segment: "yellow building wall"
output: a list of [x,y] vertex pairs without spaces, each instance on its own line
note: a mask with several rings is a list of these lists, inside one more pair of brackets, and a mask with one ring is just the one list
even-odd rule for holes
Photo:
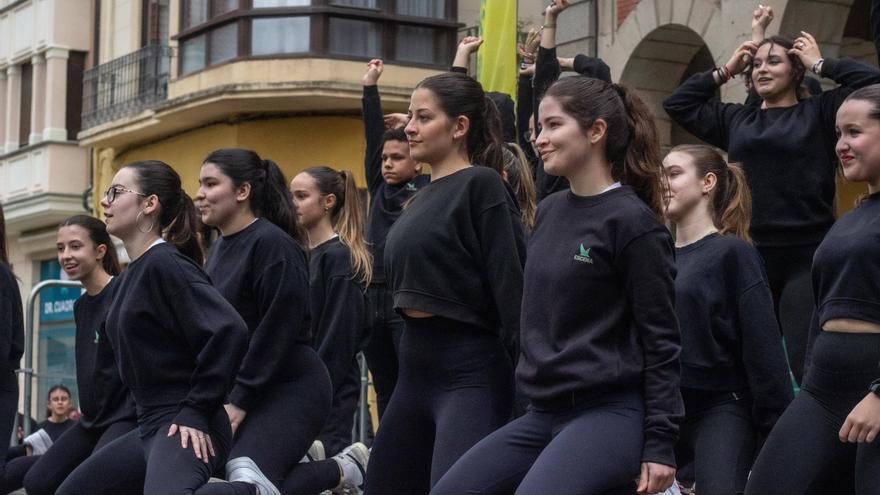
[[198,178],[202,160],[213,150],[226,147],[237,147],[255,150],[261,157],[275,161],[283,171],[288,181],[305,168],[317,165],[324,165],[339,169],[347,169],[353,172],[359,187],[366,187],[363,165],[365,146],[362,122],[359,116],[327,116],[323,117],[297,117],[254,120],[215,124],[183,133],[155,142],[131,148],[116,154],[109,150],[98,150],[94,189],[97,202],[112,182],[113,174],[125,164],[140,160],[154,159],[166,162],[180,174],[184,188],[190,196],[194,196],[198,188]]

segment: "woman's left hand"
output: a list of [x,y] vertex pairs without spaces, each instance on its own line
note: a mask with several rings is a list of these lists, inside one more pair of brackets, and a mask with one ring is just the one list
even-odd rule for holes
[[880,397],[872,392],[857,404],[847,417],[842,427],[839,432],[839,439],[845,443],[872,443],[880,431]]
[[216,454],[209,435],[197,429],[184,426],[179,426],[176,424],[172,424],[169,429],[167,437],[172,437],[179,433],[181,440],[181,447],[186,450],[190,441],[196,457],[207,464],[209,461],[209,455],[213,458]]
[[809,72],[815,63],[819,61],[822,57],[818,44],[813,36],[807,32],[801,31],[801,36],[795,39],[793,46],[787,53],[798,56],[805,67]]
[[223,405],[229,417],[232,431],[233,436],[244,420],[246,416],[246,411],[237,406],[231,403]]
[[676,469],[667,465],[651,462],[643,462],[641,465],[641,474],[639,480],[637,491],[639,495],[649,495],[659,493],[668,489],[675,481],[675,477]]

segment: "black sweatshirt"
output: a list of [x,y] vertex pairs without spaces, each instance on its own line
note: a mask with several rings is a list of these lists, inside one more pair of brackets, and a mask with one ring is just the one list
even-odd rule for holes
[[723,103],[713,98],[718,87],[711,71],[694,75],[665,100],[664,107],[672,119],[701,139],[728,152],[731,161],[741,162],[751,189],[754,203],[751,233],[758,246],[780,246],[818,244],[834,220],[835,168],[837,161],[834,149],[836,142],[835,122],[837,110],[847,95],[855,89],[880,82],[880,70],[857,61],[846,59],[825,59],[821,73],[842,85],[818,96],[805,99],[790,107],[763,109],[754,105]]
[[484,327],[500,333],[505,344],[511,345],[519,334],[519,321],[522,286],[522,268],[525,258],[524,236],[519,208],[498,173],[486,167],[474,166],[433,181],[418,193],[389,232],[385,253],[386,270],[395,309],[413,309]]
[[524,281],[521,342],[522,352],[517,369],[517,383],[538,410],[566,410],[594,397],[627,389],[641,389],[645,402],[645,439],[642,460],[675,466],[674,448],[683,414],[682,400],[679,391],[679,331],[674,308],[674,253],[670,234],[630,187],[623,186],[595,196],[579,197],[567,190],[546,197],[539,207],[534,229],[530,235]]
[[816,309],[811,337],[815,336],[826,322],[833,319],[853,319],[880,324],[880,193],[874,193],[866,198],[860,205],[840,218],[831,229],[815,252],[812,268],[812,278]]
[[352,277],[349,249],[336,237],[315,247],[310,254],[310,304],[314,338],[313,345],[326,365],[332,382],[334,393],[334,406],[336,406],[336,392],[343,390],[342,386],[351,374],[352,366],[357,367],[356,355],[362,348],[368,325],[366,297],[363,284]]
[[681,388],[714,392],[750,392],[753,400],[753,419],[765,437],[793,398],[788,368],[775,314],[773,301],[760,256],[752,246],[737,237],[715,233],[676,250],[676,308],[682,339],[681,364]]
[[121,420],[132,420],[136,418],[135,405],[128,388],[123,384],[108,341],[100,339],[100,330],[103,325],[113,297],[118,278],[112,278],[101,292],[95,295],[83,294],[74,304],[74,315],[76,327],[76,339],[75,348],[77,385],[79,392],[79,403],[82,414],[80,422],[85,429],[101,429]]
[[59,423],[55,423],[46,419],[38,425],[35,431],[44,430],[46,432],[53,442],[56,442],[60,436],[77,422],[69,418]]
[[298,369],[285,361],[292,346],[311,343],[308,303],[308,263],[303,249],[286,233],[267,219],[259,218],[250,225],[236,233],[218,238],[212,245],[205,268],[218,292],[232,305],[247,324],[248,332],[247,350],[236,375],[234,385],[228,398],[229,402],[247,411],[257,404],[268,386],[297,378],[287,373]]
[[410,182],[394,185],[387,184],[382,175],[382,163],[384,124],[380,98],[377,85],[363,86],[363,117],[366,143],[365,162],[365,172],[370,198],[370,206],[367,224],[366,236],[373,259],[373,283],[385,283],[384,254],[387,232],[400,215],[407,200],[417,191],[430,182],[430,176],[419,174]]
[[0,357],[3,361],[2,377],[0,375],[0,390],[17,390],[17,379],[13,373],[20,365],[21,358],[23,354],[24,330],[22,302],[17,280],[9,267],[0,260]]
[[106,336],[110,342],[123,381],[130,389],[136,403],[141,436],[151,436],[173,415],[172,423],[208,432],[211,417],[224,403],[245,351],[247,343],[247,326],[237,312],[211,284],[207,275],[195,262],[166,242],[152,247],[131,263],[119,278],[105,324]]

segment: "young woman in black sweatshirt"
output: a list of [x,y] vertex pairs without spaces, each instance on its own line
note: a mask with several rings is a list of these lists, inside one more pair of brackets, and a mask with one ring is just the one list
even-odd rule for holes
[[[86,292],[74,304],[74,313],[76,325],[76,368],[81,418],[53,442],[52,447],[36,460],[23,479],[23,485],[29,494],[52,495],[71,472],[91,455],[116,439],[137,428],[135,406],[128,389],[121,381],[118,369],[109,348],[100,349],[110,344],[97,338],[112,300],[114,286],[120,271],[115,248],[103,222],[91,216],[76,215],[66,219],[59,225],[56,244],[59,264],[70,279],[80,281]],[[135,483],[126,488],[132,490],[142,490],[142,483]]]
[[676,311],[681,332],[681,388],[686,414],[676,452],[676,460],[680,467],[694,461],[699,493],[709,495],[742,493],[761,439],[766,437],[793,397],[789,371],[780,337],[772,299],[760,255],[749,243],[748,227],[751,214],[751,198],[744,174],[739,167],[729,166],[717,149],[704,145],[683,145],[672,149],[663,162],[666,179],[666,215],[676,230]]
[[377,413],[381,421],[397,381],[398,373],[398,350],[400,337],[404,327],[403,320],[393,309],[391,292],[385,276],[383,253],[388,232],[403,210],[403,205],[420,189],[429,183],[430,177],[421,173],[421,165],[411,157],[406,136],[401,127],[386,129],[377,83],[385,67],[381,60],[375,59],[369,62],[363,78],[363,121],[366,143],[364,166],[370,201],[366,232],[366,237],[373,260],[373,276],[368,288],[369,311],[372,318],[369,340],[364,351],[377,397]]
[[[764,261],[778,316],[785,339],[791,368],[798,382],[802,377],[811,308],[809,268],[815,249],[834,221],[835,171],[834,140],[834,118],[839,105],[853,89],[880,82],[880,70],[850,59],[823,59],[812,35],[804,33],[796,41],[774,36],[759,43],[748,41],[739,46],[730,60],[720,68],[692,76],[664,102],[664,107],[672,119],[701,139],[728,152],[730,160],[741,163],[752,191],[754,207],[750,233]],[[748,69],[753,86],[763,101],[760,105],[723,103],[714,98],[718,87]],[[809,98],[801,85],[806,69],[833,80],[841,86]]]
[[663,491],[674,482],[674,449],[683,412],[679,388],[679,335],[674,306],[674,267],[672,239],[662,223],[661,176],[658,140],[650,111],[631,90],[593,78],[572,77],[559,80],[545,93],[540,110],[541,131],[536,143],[548,173],[568,178],[572,189],[549,195],[539,206],[525,269],[517,385],[530,400],[529,412],[492,434],[463,456],[434,488],[433,494],[485,493],[564,494],[633,493],[651,494]]
[[[9,264],[5,230],[5,218],[0,205],[0,357],[4,360],[0,375],[0,439],[11,438],[18,406],[18,380],[14,371],[19,368],[23,353],[24,331],[22,304],[18,281]],[[9,441],[0,441],[0,478],[6,474],[6,456],[9,445]]]
[[460,73],[444,73],[424,79],[413,92],[409,109],[411,117],[405,129],[413,159],[432,165],[432,182],[415,195],[389,232],[385,252],[386,275],[394,297],[394,308],[404,315],[406,326],[401,342],[399,381],[374,443],[366,483],[367,494],[424,494],[469,447],[499,426],[509,417],[514,392],[510,357],[518,332],[524,250],[520,213],[501,176],[503,160],[500,124],[496,109],[475,80]]
[[310,345],[312,334],[309,321],[308,266],[305,252],[295,240],[300,234],[291,196],[282,172],[274,162],[262,159],[252,150],[229,148],[212,151],[202,162],[196,201],[202,222],[219,230],[220,236],[211,246],[205,269],[219,292],[236,310],[246,322],[249,336],[246,351],[225,404],[234,437],[225,472],[228,484],[211,484],[198,492],[206,494],[250,493],[246,488],[257,488],[260,495],[278,495],[288,473],[306,453],[323,425],[330,407],[331,388],[326,368]]
[[317,493],[334,489],[343,493],[360,493],[369,454],[367,448],[361,443],[350,444],[360,392],[360,367],[355,356],[362,350],[368,327],[367,303],[364,291],[372,276],[372,260],[364,239],[364,225],[362,209],[353,175],[350,171],[337,171],[327,167],[311,167],[297,175],[290,183],[298,218],[307,231],[310,250],[310,303],[314,345],[328,369],[333,387],[332,408],[319,438],[329,456],[337,454],[334,458],[298,466],[285,482],[284,493],[297,494]]
[[880,444],[876,439],[880,429],[880,280],[880,127],[880,84],[854,91],[838,110],[836,152],[847,180],[868,183],[868,194],[857,207],[836,222],[816,251],[812,271],[816,308],[811,329],[811,345],[803,389],[776,424],[761,452],[750,475],[746,495],[789,495],[811,493],[846,493],[854,478],[856,495],[880,494]]
[[101,204],[106,217],[108,232],[122,240],[132,262],[116,283],[110,308],[98,338],[108,340],[122,380],[131,392],[137,409],[138,428],[95,453],[66,479],[57,494],[119,493],[118,478],[127,473],[131,479],[142,478],[145,495],[199,494],[213,472],[222,468],[233,443],[230,422],[223,406],[247,346],[247,324],[214,287],[201,267],[202,253],[196,237],[196,209],[182,188],[179,176],[169,165],[158,161],[141,161],[124,166],[116,175]]

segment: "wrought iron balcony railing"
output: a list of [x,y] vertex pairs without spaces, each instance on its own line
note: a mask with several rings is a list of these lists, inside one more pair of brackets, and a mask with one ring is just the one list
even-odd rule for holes
[[149,45],[136,51],[85,71],[83,83],[83,103],[82,124],[85,129],[107,122],[135,114],[167,98],[167,92],[171,54],[170,48],[163,45]]

